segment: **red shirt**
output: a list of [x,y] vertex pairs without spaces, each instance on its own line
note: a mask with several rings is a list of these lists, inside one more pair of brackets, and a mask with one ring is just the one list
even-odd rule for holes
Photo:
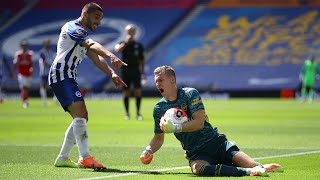
[[32,57],[33,52],[29,50],[27,50],[24,54],[22,50],[18,50],[20,51],[17,51],[15,56],[14,63],[15,64],[17,64],[18,69],[18,73],[24,76],[26,76],[28,77],[32,75],[33,68]]

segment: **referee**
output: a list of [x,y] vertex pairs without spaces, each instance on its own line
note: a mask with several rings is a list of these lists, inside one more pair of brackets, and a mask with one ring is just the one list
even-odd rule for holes
[[133,83],[134,90],[134,94],[136,101],[136,120],[144,120],[140,112],[141,101],[142,95],[141,82],[142,78],[144,81],[146,77],[144,74],[144,49],[143,45],[135,40],[136,27],[132,24],[130,24],[125,27],[126,34],[126,40],[122,41],[115,46],[115,53],[122,53],[122,60],[129,65],[125,67],[123,65],[121,68],[121,73],[123,81],[128,85],[123,88],[123,92],[124,96],[123,100],[126,112],[125,119],[128,120],[130,119],[129,106],[129,100],[131,93],[130,89]]

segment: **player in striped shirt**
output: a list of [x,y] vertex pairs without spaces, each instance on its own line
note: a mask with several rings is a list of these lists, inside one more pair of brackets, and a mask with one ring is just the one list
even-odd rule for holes
[[40,71],[39,72],[41,80],[40,85],[40,94],[43,101],[43,104],[46,106],[48,104],[47,99],[48,79],[48,76],[51,64],[52,64],[53,60],[55,54],[50,47],[50,41],[49,39],[45,39],[43,42],[43,47],[39,52],[40,56],[39,63],[39,67]]
[[[94,41],[88,37],[88,30],[93,31],[99,26],[103,16],[103,10],[97,3],[88,3],[83,8],[80,18],[68,22],[62,27],[57,46],[57,55],[51,66],[49,74],[49,84],[52,88],[63,109],[69,113],[72,116],[73,120],[66,131],[64,141],[60,152],[54,164],[57,167],[72,167],[76,168],[82,166],[92,168],[105,168],[105,166],[94,159],[94,157],[90,155],[88,144],[88,132],[87,128],[88,114],[86,106],[76,81],[77,77],[77,67],[81,62],[86,54],[100,70],[110,76],[115,86],[119,88],[126,85],[122,80],[107,63],[104,58],[110,59],[113,66],[119,68],[123,65],[128,65],[107,50],[100,44]],[[78,163],[73,162],[69,157],[70,152],[75,143],[78,145],[79,154],[80,158]]]

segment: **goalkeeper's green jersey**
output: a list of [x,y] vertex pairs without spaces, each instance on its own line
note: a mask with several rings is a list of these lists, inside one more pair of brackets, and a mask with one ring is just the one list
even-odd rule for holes
[[[154,127],[154,133],[164,133],[160,128],[159,124],[161,118],[168,109],[173,108],[180,108],[184,110],[187,114],[189,120],[191,120],[192,114],[199,109],[204,109],[204,104],[203,106],[202,100],[197,90],[193,88],[185,87],[187,88],[179,88],[177,98],[174,102],[168,101],[167,99],[163,98],[155,105],[153,113],[154,121],[155,122]],[[217,138],[219,134],[217,128],[213,128],[209,122],[207,115],[204,116],[205,121],[203,129],[197,131],[191,132],[187,132],[173,133],[180,142],[187,155],[193,152],[202,148],[210,141]]]
[[309,86],[314,86],[315,82],[315,78],[318,70],[317,63],[315,61],[313,62],[310,60],[306,60],[304,63],[302,70],[303,76],[303,81],[304,85]]

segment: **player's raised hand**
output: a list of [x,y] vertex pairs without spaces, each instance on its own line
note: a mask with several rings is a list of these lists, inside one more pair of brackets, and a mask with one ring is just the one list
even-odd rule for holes
[[153,157],[153,153],[151,149],[146,149],[141,153],[140,157],[140,161],[144,164],[148,164],[152,161]]
[[113,73],[111,79],[112,77],[112,80],[114,84],[117,88],[126,87],[128,86],[123,82],[123,81],[117,74]]
[[122,65],[127,66],[127,64],[125,63],[117,57],[113,55],[110,57],[110,58],[112,65],[117,68],[120,68]]

